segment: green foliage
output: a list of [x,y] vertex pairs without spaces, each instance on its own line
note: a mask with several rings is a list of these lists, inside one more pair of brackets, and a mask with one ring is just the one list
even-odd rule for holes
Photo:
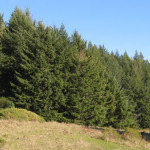
[[12,108],[8,108],[6,109],[0,109],[0,119],[12,119],[20,121],[35,121],[44,122],[44,119],[36,114],[32,112],[28,111],[24,109]]
[[92,49],[87,52],[84,52],[87,54],[83,57],[85,57],[85,59],[81,61],[79,69],[80,78],[79,79],[79,84],[78,88],[80,89],[79,94],[81,99],[80,108],[80,117],[81,121],[83,121],[85,125],[94,125],[99,126],[103,125],[106,118],[106,114],[107,110],[106,105],[106,98],[105,92],[106,88],[107,80],[105,77],[106,72],[101,63],[98,56],[99,56],[98,51],[93,47]]
[[14,103],[5,97],[0,97],[0,108],[10,108],[14,107]]
[[125,95],[123,91],[119,86],[116,80],[117,79],[110,78],[111,82],[110,80],[107,85],[107,89],[109,90],[107,96],[108,94],[107,105],[108,103],[107,116],[107,120],[105,126],[112,126],[116,128],[119,128],[132,127],[136,126],[135,117],[134,113],[133,115],[134,110],[130,103],[129,103],[128,99]]

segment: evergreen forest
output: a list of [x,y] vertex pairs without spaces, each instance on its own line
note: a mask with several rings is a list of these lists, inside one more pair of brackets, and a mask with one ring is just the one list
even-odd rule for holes
[[136,51],[133,58],[129,57],[126,52],[121,56],[117,51],[110,54],[104,46],[97,46],[83,39],[80,34],[76,31],[69,37],[63,24],[60,28],[48,26],[45,26],[43,22],[39,21],[33,20],[28,9],[24,11],[16,7],[10,18],[9,22],[5,22],[1,13],[0,18],[0,97],[5,97],[12,101],[17,108],[23,108],[34,112],[43,117],[48,121],[55,120],[53,121],[81,124],[88,126],[111,126],[115,128],[135,127],[136,128],[150,128],[150,61],[144,60],[143,54]]

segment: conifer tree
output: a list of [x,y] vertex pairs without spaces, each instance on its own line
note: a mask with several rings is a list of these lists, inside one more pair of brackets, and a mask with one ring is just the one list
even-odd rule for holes
[[97,57],[96,57],[97,54],[94,56],[92,56],[94,51],[92,51],[92,55],[88,53],[90,53],[89,51],[87,54],[87,61],[86,59],[82,62],[81,67],[80,74],[81,72],[81,81],[79,81],[81,85],[81,102],[82,110],[80,118],[84,121],[86,125],[98,125],[100,126],[104,124],[104,121],[106,117],[106,111],[107,113],[106,106],[106,94],[105,92],[106,88],[106,84],[105,73],[106,73],[104,68],[103,68],[101,63]]
[[30,17],[25,15],[25,13],[21,10],[17,8],[16,8],[11,17],[6,31],[4,35],[3,45],[4,49],[4,54],[8,56],[10,58],[11,64],[7,73],[8,77],[11,72],[11,75],[8,80],[9,84],[11,85],[10,88],[12,94],[8,96],[13,97],[14,102],[17,107],[21,107],[29,109],[31,105],[32,89],[32,85],[30,84],[30,80],[31,80],[30,76],[34,71],[33,61],[34,57],[34,52],[33,52],[30,44],[32,44],[34,28],[32,21]]
[[50,102],[50,96],[52,93],[51,86],[52,76],[51,67],[49,61],[49,54],[51,51],[52,50],[48,48],[47,41],[50,39],[48,38],[49,34],[48,29],[46,33],[45,25],[41,22],[39,22],[37,27],[36,28],[35,37],[33,41],[32,41],[34,44],[32,48],[36,50],[34,54],[35,56],[34,60],[34,64],[35,72],[31,76],[32,82],[31,80],[32,86],[32,90],[33,92],[31,104],[31,110],[44,117],[46,118],[44,119],[48,119],[48,115],[51,107]]
[[104,78],[105,74],[105,70],[102,65],[99,59],[99,54],[96,47],[92,46],[93,45],[89,46],[89,47],[88,51],[85,50],[85,46],[83,50],[81,45],[85,45],[81,38],[81,37],[76,35],[76,40],[74,35],[75,42],[78,38],[78,42],[79,44],[77,46],[79,50],[79,56],[78,54],[79,60],[79,64],[77,72],[78,74],[78,84],[79,82],[77,95],[79,98],[79,104],[78,108],[80,108],[79,111],[79,122],[80,122],[86,125],[101,125],[104,123],[106,112],[106,106],[105,108],[106,100],[105,93],[106,81]]
[[3,75],[3,71],[1,70],[5,68],[3,67],[4,63],[5,57],[2,51],[2,41],[3,33],[5,28],[3,19],[3,15],[0,14],[0,84],[1,82],[0,87],[0,96],[4,96],[3,95],[5,92],[6,91],[2,88],[4,88],[3,81],[3,76],[2,78]]
[[70,113],[70,115],[68,115],[69,113],[69,91],[72,84],[71,81],[72,75],[73,77],[75,70],[76,72],[75,66],[76,68],[76,61],[75,54],[72,48],[71,49],[70,40],[65,30],[65,28],[63,24],[60,29],[54,27],[50,32],[51,36],[51,41],[49,38],[47,47],[49,47],[51,44],[51,49],[48,49],[50,50],[45,52],[52,58],[47,58],[50,62],[50,68],[49,72],[51,72],[52,78],[50,85],[52,90],[52,92],[50,96],[50,103],[51,111],[50,111],[48,119],[53,120],[71,122],[72,119],[73,121],[73,118]]
[[134,89],[136,88],[135,85],[136,75],[133,63],[126,52],[125,52],[121,59],[120,64],[123,70],[123,72],[121,82],[121,89],[122,87],[125,91],[125,95],[128,96],[130,102],[134,105],[135,105],[134,96],[135,96],[134,93]]
[[4,37],[4,33],[5,35],[6,29],[5,24],[3,19],[3,15],[0,14],[0,96],[5,96],[5,97],[9,95],[10,95],[11,92],[10,87],[9,79],[11,75],[11,71],[10,69],[11,63],[10,59],[11,61],[11,57],[8,57],[6,54],[5,56],[3,43]]
[[143,60],[143,55],[140,53],[139,55],[137,51],[136,52],[134,58],[134,66],[136,73],[137,79],[136,77],[135,87],[136,87],[134,91],[135,95],[135,101],[137,105],[136,109],[137,119],[140,126],[140,127],[144,128],[148,128],[150,126],[150,122],[149,117],[150,116],[149,107],[148,109],[150,102],[149,100],[150,96],[150,89],[149,85],[150,79],[150,67],[148,62]]
[[107,112],[107,116],[108,124],[105,125],[109,126],[110,125],[116,128],[134,127],[137,126],[136,120],[136,116],[134,114],[134,108],[129,101],[127,96],[125,96],[124,92],[120,87],[116,79],[112,77],[110,79],[112,80],[108,82],[107,86],[110,86],[107,88],[108,96],[107,105],[108,109]]
[[134,108],[129,102],[127,97],[123,91],[123,89],[121,89],[122,75],[124,73],[122,68],[119,63],[120,62],[120,58],[112,53],[110,55],[107,53],[106,53],[104,48],[102,46],[101,49],[99,49],[101,56],[100,54],[100,59],[104,61],[103,64],[105,65],[107,73],[105,76],[106,81],[107,80],[106,84],[107,83],[105,91],[106,99],[106,108],[107,112],[104,126],[111,126],[115,127],[122,128],[129,126],[136,126],[135,119],[135,115],[133,114],[134,110]]

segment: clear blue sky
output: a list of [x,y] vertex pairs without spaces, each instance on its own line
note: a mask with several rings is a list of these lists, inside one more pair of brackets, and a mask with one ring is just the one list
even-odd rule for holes
[[118,50],[120,54],[123,54],[126,50],[130,57],[133,57],[136,50],[143,53],[145,59],[150,60],[150,0],[0,0],[0,12],[4,14],[4,20],[8,21],[13,11],[16,6],[24,10],[28,7],[30,10],[32,18],[37,20],[37,21],[41,20],[46,26],[48,25],[52,26],[55,25],[59,28],[62,23],[64,24],[69,35],[71,35],[75,29],[80,33],[85,40],[90,41],[94,44],[99,45],[104,45],[109,52]]

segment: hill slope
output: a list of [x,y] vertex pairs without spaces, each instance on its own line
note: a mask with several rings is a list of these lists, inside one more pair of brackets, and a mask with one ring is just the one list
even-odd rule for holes
[[[20,148],[23,150],[48,150],[52,149],[57,150],[70,150],[68,149],[77,150],[144,150],[144,147],[140,146],[140,148],[136,148],[135,145],[137,144],[128,143],[130,142],[125,143],[123,143],[127,145],[112,143],[114,142],[101,140],[102,134],[103,136],[102,131],[77,125],[71,124],[60,123],[52,122],[46,122],[42,123],[38,122],[23,121],[21,122],[13,120],[0,120],[0,149],[5,150],[20,150]],[[149,146],[147,141],[147,145],[144,145],[148,148]]]
[[25,109],[15,108],[9,108],[5,109],[0,109],[0,119],[5,119],[3,120],[7,119],[5,120],[9,119],[21,121],[35,121],[44,122],[45,120],[40,116],[32,112]]

